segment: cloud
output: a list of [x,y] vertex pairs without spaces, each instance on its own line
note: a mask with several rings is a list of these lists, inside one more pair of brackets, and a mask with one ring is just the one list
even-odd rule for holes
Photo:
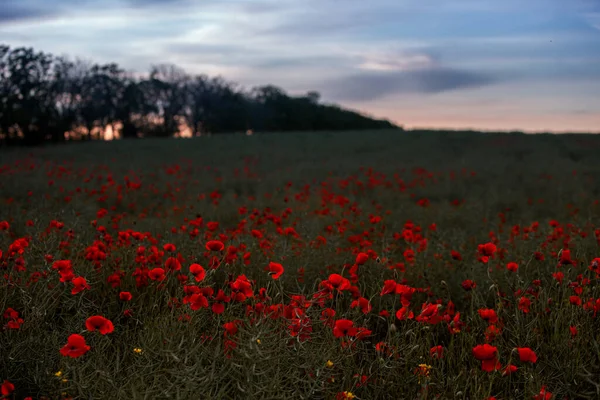
[[388,72],[364,72],[347,76],[330,83],[323,84],[324,90],[324,95],[339,101],[369,101],[379,99],[394,94],[413,93],[432,94],[455,90],[485,86],[496,82],[496,79],[486,74],[444,67],[429,68]]
[[52,10],[42,7],[35,7],[22,2],[7,0],[0,9],[0,25],[3,24],[43,17],[55,14]]

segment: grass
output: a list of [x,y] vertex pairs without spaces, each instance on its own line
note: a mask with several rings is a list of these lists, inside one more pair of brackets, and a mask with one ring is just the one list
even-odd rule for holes
[[[0,154],[0,312],[0,378],[8,398],[172,398],[430,399],[593,398],[600,397],[599,298],[598,272],[594,259],[599,257],[600,137],[588,135],[528,135],[389,131],[238,136],[91,143],[8,151]],[[81,334],[90,350],[77,358],[60,353],[71,334]],[[76,280],[58,273],[56,260],[70,260],[74,277],[83,277],[88,286],[72,295]],[[115,328],[106,336],[85,326],[91,316],[104,316]],[[203,266],[207,274],[198,282],[189,270],[193,263]],[[480,246],[490,241],[497,249],[486,263]],[[280,263],[285,271],[277,280],[269,271],[270,262]],[[536,362],[522,360],[517,348],[533,350]],[[224,251],[207,251],[207,241],[223,241]],[[154,268],[165,269],[165,280],[152,280]],[[495,346],[495,352],[480,355],[478,344]],[[338,289],[334,273],[350,281]],[[354,326],[344,334],[340,329],[347,319]],[[131,301],[120,300],[120,292],[131,292]],[[365,253],[368,260],[357,265],[358,253]],[[435,346],[442,346],[442,357],[433,357]],[[506,268],[509,261],[519,264],[516,272]],[[518,367],[514,373],[505,374],[507,365]],[[470,279],[476,287],[465,290]]]

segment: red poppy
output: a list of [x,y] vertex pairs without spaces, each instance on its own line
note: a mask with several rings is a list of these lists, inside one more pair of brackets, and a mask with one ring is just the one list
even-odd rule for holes
[[570,326],[570,328],[569,328],[571,336],[573,337],[577,336],[578,332],[577,328],[575,327],[577,326]]
[[335,337],[354,336],[358,330],[352,325],[354,325],[353,321],[345,319],[335,321],[335,325],[333,329],[333,333]]
[[176,250],[176,246],[174,244],[168,243],[163,246],[164,251],[169,252],[175,252]]
[[132,298],[132,294],[129,292],[120,292],[119,297],[120,300],[123,301],[130,301]]
[[574,305],[579,306],[582,304],[582,301],[580,297],[578,296],[572,295],[574,296],[570,296],[569,299],[570,304]]
[[470,291],[475,288],[476,288],[476,282],[469,279],[465,280],[461,283],[462,288],[466,291]]
[[489,243],[483,244],[478,245],[478,251],[481,255],[489,257],[492,257],[497,250],[497,249],[496,245],[490,242]]
[[88,331],[92,332],[97,330],[103,335],[114,332],[114,327],[112,322],[104,317],[97,315],[90,317],[86,320],[86,327]]
[[208,300],[204,295],[200,293],[192,294],[189,298],[190,308],[195,311],[201,308],[208,308],[209,304]]
[[361,252],[362,253],[358,253],[358,254],[356,257],[355,263],[358,265],[362,265],[366,263],[367,262],[369,258],[368,254]]
[[252,285],[245,275],[241,275],[236,278],[236,280],[229,285],[232,291],[232,299],[238,302],[244,302],[248,298],[253,296]]
[[530,312],[531,300],[524,296],[519,299],[518,308],[524,313],[528,313]]
[[177,258],[173,257],[169,257],[165,262],[165,266],[166,270],[171,271],[177,271],[181,270],[181,264],[179,260]]
[[500,369],[500,364],[497,359],[497,348],[488,344],[484,344],[475,346],[472,351],[475,358],[478,360],[482,361],[482,370],[488,372]]
[[166,278],[165,274],[165,270],[162,268],[158,267],[153,269],[148,272],[148,276],[151,280],[158,281],[162,281]]
[[71,292],[72,296],[73,295],[77,294],[86,289],[90,289],[90,287],[87,283],[86,279],[83,277],[76,277],[71,280],[71,281],[74,286]]
[[481,318],[485,320],[489,323],[496,323],[498,320],[497,314],[496,314],[495,310],[491,309],[479,309],[478,312]]
[[351,308],[359,307],[363,313],[363,314],[367,314],[372,310],[372,306],[369,300],[363,297],[358,298],[360,299],[354,300],[351,304]]
[[194,263],[190,265],[190,273],[195,276],[194,277],[197,282],[200,282],[204,280],[206,275],[205,269],[199,264],[195,263]]
[[497,249],[496,245],[490,242],[489,243],[483,244],[478,245],[479,261],[483,262],[484,263],[488,263],[489,259],[493,257],[497,250]]
[[534,400],[550,400],[552,397],[552,393],[547,391],[545,386],[542,386],[542,387],[539,394],[533,397]]
[[519,355],[520,361],[523,362],[527,362],[536,363],[537,359],[537,357],[536,353],[529,348],[517,348]]
[[435,324],[440,323],[442,319],[440,315],[439,316],[439,311],[441,307],[439,304],[423,303],[421,312],[415,319],[416,321],[431,324]]
[[224,312],[225,308],[224,303],[228,303],[230,301],[230,297],[226,295],[222,289],[219,289],[218,293],[217,294],[214,298],[214,302],[211,308],[214,314],[221,314]]
[[208,230],[210,231],[214,231],[218,229],[219,225],[219,223],[215,221],[208,221],[206,225]]
[[489,325],[485,332],[485,339],[487,342],[491,342],[494,340],[502,333],[500,328],[492,324],[490,325]]
[[225,246],[224,246],[223,242],[216,240],[211,240],[206,243],[205,248],[209,251],[216,251],[218,252],[223,251]]
[[75,358],[79,357],[83,355],[90,350],[90,346],[86,345],[84,337],[78,334],[71,334],[68,339],[66,345],[60,349],[60,353],[64,356]]
[[436,358],[441,359],[443,356],[444,349],[442,345],[437,345],[439,346],[435,346],[430,349],[430,355],[432,358]]
[[273,262],[270,262],[268,267],[269,269],[269,273],[273,279],[279,279],[279,277],[283,274],[284,270],[284,268],[281,264]]
[[397,285],[396,281],[392,280],[387,280],[384,282],[384,286],[380,294],[380,296],[382,296],[388,294],[395,294]]
[[397,319],[401,320],[412,319],[414,318],[414,313],[406,306],[404,306],[398,310],[395,315]]
[[224,336],[226,337],[235,335],[238,331],[238,327],[237,326],[239,322],[237,321],[231,321],[233,322],[228,322],[223,325],[223,326],[225,330]]
[[327,281],[332,287],[337,289],[340,291],[346,290],[350,288],[351,284],[350,284],[349,280],[338,274],[331,274],[328,279]]
[[3,384],[1,386],[1,392],[2,396],[8,396],[13,392],[15,388],[13,384],[7,380],[4,380]]
[[516,366],[509,364],[504,369],[502,373],[503,376],[510,375],[518,370],[518,369]]
[[512,272],[516,272],[518,269],[518,264],[514,262],[509,262],[507,265],[507,269]]

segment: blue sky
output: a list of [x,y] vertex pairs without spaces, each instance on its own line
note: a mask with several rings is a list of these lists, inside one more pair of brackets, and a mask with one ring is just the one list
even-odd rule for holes
[[115,61],[128,70],[146,73],[152,64],[175,63],[191,74],[221,75],[246,87],[273,83],[294,95],[317,89],[324,100],[392,120],[407,127],[432,127],[527,130],[532,131],[600,131],[600,0],[361,0],[0,0],[0,42],[15,46],[29,46],[58,55],[69,55],[102,63]]

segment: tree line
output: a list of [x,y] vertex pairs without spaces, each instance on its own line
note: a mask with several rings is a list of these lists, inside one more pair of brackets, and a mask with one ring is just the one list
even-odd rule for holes
[[247,90],[222,78],[203,75],[191,76],[177,66],[170,64],[154,65],[146,76],[140,77],[124,70],[114,63],[101,64],[55,56],[29,48],[21,47],[12,49],[6,45],[0,45],[0,143],[4,145],[37,145],[47,142],[62,142],[68,139],[90,140],[106,138],[107,132],[118,132],[119,138],[168,137],[179,135],[184,128],[188,135],[213,134],[254,131],[347,130],[398,128],[387,120],[379,120],[330,104],[321,104],[319,92],[309,92],[302,96],[290,96],[281,88],[271,85],[257,87]]

